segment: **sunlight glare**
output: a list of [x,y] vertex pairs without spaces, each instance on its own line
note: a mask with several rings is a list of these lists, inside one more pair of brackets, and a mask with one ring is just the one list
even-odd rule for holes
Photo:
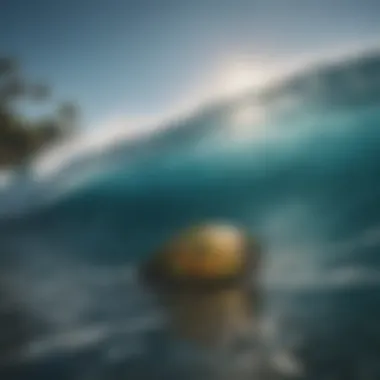
[[237,61],[223,68],[220,74],[218,89],[222,95],[234,95],[246,91],[250,89],[254,90],[263,87],[268,81],[270,76],[268,71],[263,66],[256,63],[253,63],[241,61]]

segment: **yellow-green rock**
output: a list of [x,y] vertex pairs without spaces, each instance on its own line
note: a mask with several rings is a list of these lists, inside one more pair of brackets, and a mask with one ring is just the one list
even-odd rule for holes
[[147,264],[147,277],[153,277],[166,281],[198,283],[210,283],[242,278],[247,271],[249,264],[255,261],[258,257],[258,251],[253,243],[253,239],[249,238],[245,232],[233,226],[217,224],[206,224],[186,229],[168,241],[162,248]]

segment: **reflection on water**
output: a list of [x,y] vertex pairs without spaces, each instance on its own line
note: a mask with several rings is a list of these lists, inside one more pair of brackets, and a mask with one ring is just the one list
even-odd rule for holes
[[165,292],[159,290],[156,294],[167,318],[167,326],[161,340],[168,342],[162,346],[167,348],[166,354],[161,353],[162,363],[170,357],[171,365],[166,368],[166,376],[176,373],[176,367],[182,377],[193,379],[230,379],[238,377],[242,379],[247,379],[253,375],[262,377],[264,371],[269,374],[261,331],[261,307],[258,295],[241,285],[232,285],[217,289],[171,289]]
[[214,290],[205,292],[195,291],[177,291],[163,296],[163,300],[169,312],[172,323],[172,327],[179,338],[202,345],[202,346],[213,347],[231,343],[242,337],[247,336],[247,332],[251,330],[257,318],[254,301],[242,288],[226,288],[228,289]]

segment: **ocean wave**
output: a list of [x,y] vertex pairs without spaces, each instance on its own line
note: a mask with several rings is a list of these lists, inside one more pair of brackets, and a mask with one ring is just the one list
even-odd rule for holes
[[[172,164],[184,161],[197,161],[207,166],[207,161],[219,160],[222,155],[229,156],[232,152],[256,150],[266,157],[284,149],[289,141],[302,145],[302,137],[309,124],[315,135],[326,133],[336,134],[339,124],[343,129],[339,133],[344,134],[344,130],[352,121],[353,113],[360,114],[360,107],[376,106],[380,100],[380,54],[372,51],[353,58],[349,58],[303,72],[294,73],[260,90],[246,93],[232,98],[205,103],[202,107],[187,107],[193,111],[177,112],[173,115],[125,125],[123,120],[112,121],[113,128],[86,132],[45,152],[35,159],[28,172],[20,175],[2,174],[0,197],[0,208],[6,216],[53,202],[57,198],[87,186],[96,181],[113,176],[144,175],[145,168],[152,166],[156,174],[161,168],[169,171]],[[331,115],[324,122],[323,114]],[[357,121],[355,128],[360,128]],[[290,149],[295,149],[291,143]]]

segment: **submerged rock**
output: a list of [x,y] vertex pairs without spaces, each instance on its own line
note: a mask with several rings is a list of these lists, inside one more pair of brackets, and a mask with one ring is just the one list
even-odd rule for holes
[[259,250],[255,240],[245,232],[233,226],[216,224],[205,224],[186,229],[170,240],[150,259],[142,269],[142,273],[147,281],[159,285],[173,284],[195,286],[219,286],[238,282],[244,280],[249,273],[256,273],[259,256]]

